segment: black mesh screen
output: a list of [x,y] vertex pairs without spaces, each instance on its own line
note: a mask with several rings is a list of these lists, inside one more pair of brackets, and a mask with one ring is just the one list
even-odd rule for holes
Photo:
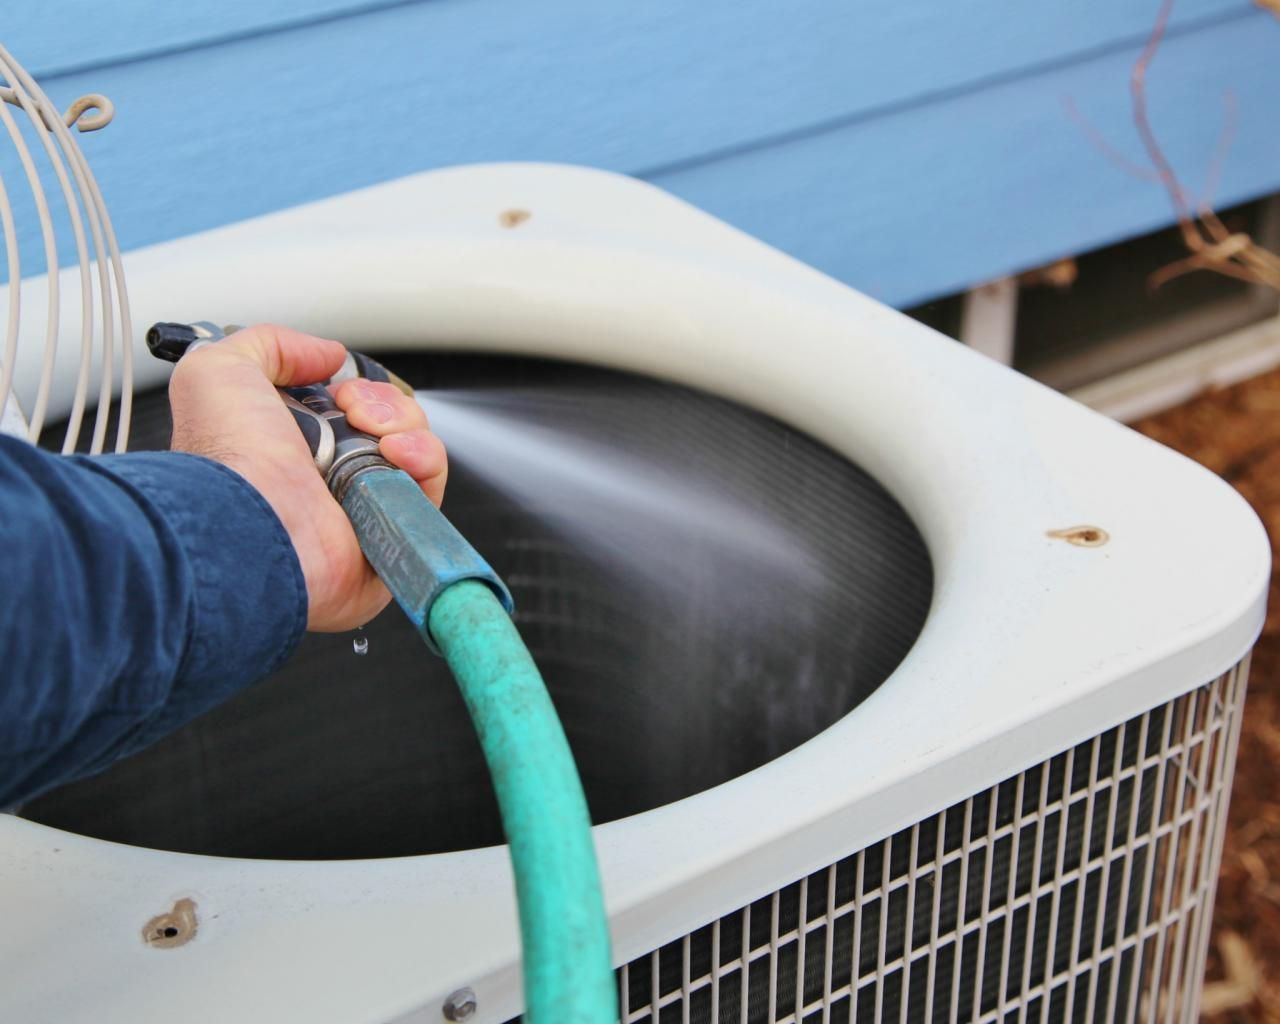
[[[594,819],[601,822],[640,812],[721,783],[792,749],[856,707],[898,664],[918,635],[932,595],[931,567],[922,539],[900,507],[871,477],[828,449],[772,419],[695,391],[630,375],[542,361],[421,354],[389,361],[407,379],[490,401],[509,420],[654,473],[642,502],[536,512],[465,459],[455,443],[445,512],[508,582],[517,601],[517,623],[546,678],[578,762]],[[354,656],[351,635],[309,636],[283,671],[151,748],[95,778],[69,785],[26,806],[25,816],[51,825],[120,842],[188,852],[268,858],[351,858],[419,854],[499,843],[502,833],[478,743],[447,671],[393,607],[367,627],[368,654]],[[164,447],[169,434],[163,393],[141,395],[133,447]],[[727,543],[723,509],[739,510],[781,549],[798,551],[794,566],[754,546]],[[671,516],[680,495],[711,493],[717,503]]]

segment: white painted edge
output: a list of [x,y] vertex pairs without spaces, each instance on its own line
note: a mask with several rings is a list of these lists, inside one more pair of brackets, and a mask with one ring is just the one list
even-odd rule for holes
[[1187,401],[1207,391],[1228,386],[1280,367],[1280,316],[1276,316],[1134,368],[1069,392],[1073,399],[1117,420],[1129,422],[1157,413]]

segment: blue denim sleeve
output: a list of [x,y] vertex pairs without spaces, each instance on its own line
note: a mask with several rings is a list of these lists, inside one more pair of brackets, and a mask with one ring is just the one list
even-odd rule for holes
[[144,747],[273,671],[291,654],[306,627],[306,586],[291,542],[273,511],[255,490],[233,471],[202,457],[170,452],[91,457],[51,455],[16,439],[0,436],[0,809],[16,805],[66,781],[101,770],[120,757]]

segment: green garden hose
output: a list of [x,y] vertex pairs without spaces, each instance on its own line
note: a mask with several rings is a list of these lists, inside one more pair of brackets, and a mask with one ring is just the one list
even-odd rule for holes
[[433,603],[429,617],[430,633],[456,678],[479,736],[496,791],[515,876],[523,947],[526,1020],[532,1024],[611,1024],[618,1019],[608,931],[591,836],[587,806],[565,735],[537,668],[505,610],[489,587],[473,579],[450,585]]

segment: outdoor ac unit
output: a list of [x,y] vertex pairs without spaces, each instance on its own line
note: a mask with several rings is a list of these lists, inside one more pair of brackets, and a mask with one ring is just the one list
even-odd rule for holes
[[[682,525],[658,482],[627,525],[672,537],[653,570],[592,576],[608,560],[553,521],[534,539],[517,503],[492,514],[458,456],[454,519],[509,580],[582,765],[596,829],[626,1022],[1190,1021],[1196,1018],[1250,651],[1263,619],[1270,550],[1257,518],[1232,490],[1205,470],[639,182],[585,169],[511,164],[433,172],[129,254],[134,323],[179,319],[274,320],[345,340],[462,387],[498,380],[557,398],[529,412],[531,431],[569,422],[578,441],[675,475],[672,485],[738,496]],[[507,855],[487,830],[492,811],[447,679],[383,619],[358,660],[347,637],[303,649],[304,670],[272,682],[138,758],[0,819],[0,1018],[39,1021],[504,1022],[520,1014],[519,943]],[[740,513],[762,548],[741,554],[727,542]],[[166,372],[138,354],[142,388]]]

